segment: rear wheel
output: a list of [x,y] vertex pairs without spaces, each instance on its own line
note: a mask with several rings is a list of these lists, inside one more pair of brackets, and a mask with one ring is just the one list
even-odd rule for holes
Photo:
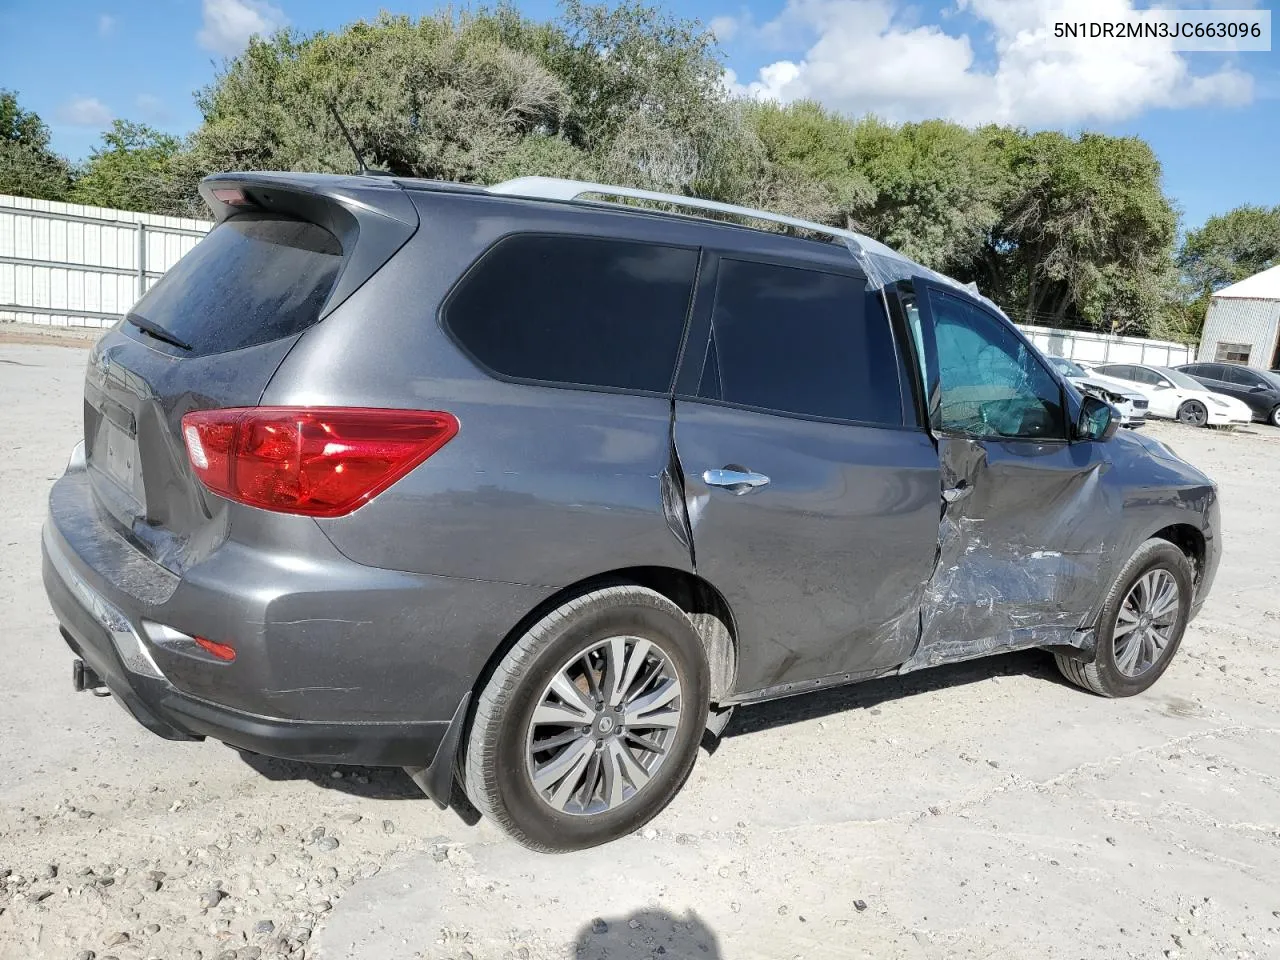
[[1272,410],[1268,418],[1270,424],[1276,427],[1280,427],[1280,404],[1274,409]]
[[466,790],[474,805],[524,845],[543,851],[567,851],[601,844],[636,830],[662,810],[676,794],[692,768],[708,714],[708,668],[700,641],[683,611],[657,592],[636,586],[616,586],[595,590],[561,606],[534,625],[503,658],[479,698],[464,761]]
[[1177,412],[1177,419],[1184,424],[1199,427],[1205,426],[1208,421],[1208,412],[1206,406],[1199,401],[1192,400],[1182,403]]
[[1063,655],[1055,655],[1060,669],[1071,682],[1106,697],[1127,697],[1146,691],[1164,672],[1179,646],[1189,618],[1194,591],[1194,576],[1190,561],[1180,549],[1163,539],[1149,539],[1137,550],[1113,584],[1099,619],[1095,661],[1085,664]]

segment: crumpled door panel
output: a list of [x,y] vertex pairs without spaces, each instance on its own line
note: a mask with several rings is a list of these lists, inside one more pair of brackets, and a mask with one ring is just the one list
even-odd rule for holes
[[944,491],[953,491],[942,502],[937,563],[923,593],[920,642],[903,671],[997,653],[1048,645],[1086,646],[1093,639],[1087,621],[1097,601],[1119,537],[1122,495],[1103,479],[1111,465],[1093,445],[938,438]]

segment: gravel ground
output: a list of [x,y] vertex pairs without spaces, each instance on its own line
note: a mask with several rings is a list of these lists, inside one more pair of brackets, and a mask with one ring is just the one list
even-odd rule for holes
[[0,604],[6,684],[0,695],[0,960],[301,957],[314,958],[791,958],[1280,958],[1280,671],[1272,646],[1280,639],[1280,432],[1259,427],[1230,434],[1157,424],[1148,428],[1221,482],[1226,553],[1215,591],[1166,677],[1142,698],[1107,702],[1065,685],[1042,653],[1007,656],[740,711],[714,751],[704,753],[680,798],[644,833],[599,850],[559,857],[534,856],[452,811],[438,812],[399,771],[318,767],[245,757],[217,744],[173,744],[149,735],[111,701],[71,692],[69,662],[40,586],[38,542],[46,492],[78,435],[83,348],[0,342],[0,479],[6,521],[0,541]]

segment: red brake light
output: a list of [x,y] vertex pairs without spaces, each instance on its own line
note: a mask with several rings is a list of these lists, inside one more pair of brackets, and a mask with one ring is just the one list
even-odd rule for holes
[[234,661],[236,657],[236,652],[232,646],[207,639],[202,637],[197,636],[193,638],[197,645],[218,659],[229,662]]
[[346,515],[393,484],[445,445],[458,431],[458,420],[447,412],[358,408],[302,408],[258,407],[205,410],[186,414],[181,423],[190,462],[201,482],[214,493],[241,503],[273,511],[327,517]]
[[212,191],[214,197],[218,200],[229,205],[238,206],[249,206],[253,204],[245,195],[241,189],[237,187],[215,187]]

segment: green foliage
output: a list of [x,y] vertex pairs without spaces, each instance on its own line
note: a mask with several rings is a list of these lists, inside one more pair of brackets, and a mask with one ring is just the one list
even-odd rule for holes
[[1236,282],[1280,263],[1280,206],[1268,208],[1246,205],[1234,209],[1225,214],[1209,218],[1201,228],[1188,233],[1178,257],[1178,264],[1191,284],[1200,292],[1208,292]]
[[184,215],[200,215],[193,202],[199,175],[179,138],[158,131],[146,125],[117,119],[102,138],[104,144],[95,150],[76,178],[69,197],[73,202],[152,213]]
[[1190,233],[1175,259],[1176,214],[1160,187],[1160,165],[1147,144],[1136,138],[1039,132],[996,126],[971,129],[941,120],[893,125],[873,117],[852,120],[808,100],[785,105],[733,99],[724,89],[722,63],[713,36],[699,24],[632,0],[611,6],[564,0],[559,18],[540,23],[508,5],[412,18],[387,14],[331,32],[283,33],[254,41],[195,96],[204,121],[187,141],[119,120],[78,171],[50,151],[48,128],[9,92],[0,91],[0,191],[165,213],[199,213],[196,185],[204,173],[240,169],[352,172],[356,161],[326,105],[334,102],[370,166],[403,175],[486,183],[532,174],[611,182],[726,201],[861,230],[925,264],[977,285],[1018,320],[1194,340],[1211,290],[1280,261],[1280,208],[1241,207]]
[[71,185],[71,171],[68,163],[49,149],[50,134],[47,126],[35,112],[23,110],[19,104],[16,92],[0,89],[0,193],[50,200],[65,200]]

